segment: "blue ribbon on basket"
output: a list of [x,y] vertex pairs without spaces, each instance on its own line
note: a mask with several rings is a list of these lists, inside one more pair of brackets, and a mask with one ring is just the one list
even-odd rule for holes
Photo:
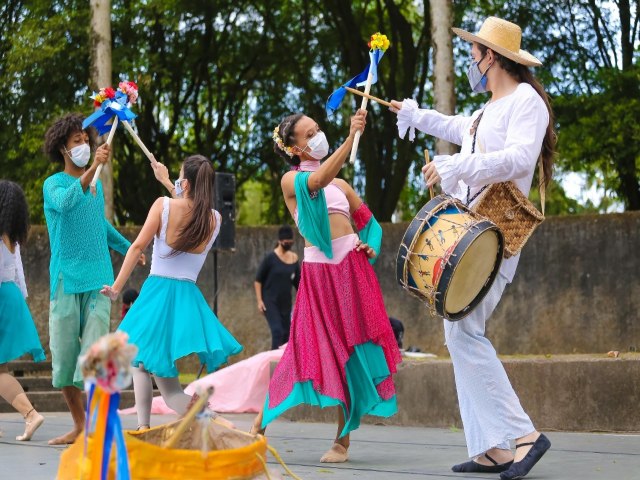
[[137,117],[128,107],[128,99],[127,95],[119,90],[117,90],[114,99],[107,99],[102,102],[100,109],[95,112],[84,120],[82,125],[83,129],[93,126],[97,129],[99,135],[104,135],[110,131],[111,125],[107,123],[116,115],[120,121],[131,121]]
[[106,424],[106,430],[104,440],[104,446],[102,464],[102,480],[107,480],[108,476],[108,468],[112,444],[115,440],[116,448],[116,480],[130,480],[130,473],[128,463],[128,459],[121,422],[117,412],[120,400],[120,392],[113,392],[111,396]]
[[331,94],[328,99],[325,107],[329,115],[333,114],[337,110],[338,110],[347,92],[347,91],[344,87],[354,88],[364,86],[367,82],[370,69],[372,74],[372,85],[377,83],[377,66],[385,52],[380,49],[375,49],[370,51],[369,50],[370,62],[362,72],[354,77]]

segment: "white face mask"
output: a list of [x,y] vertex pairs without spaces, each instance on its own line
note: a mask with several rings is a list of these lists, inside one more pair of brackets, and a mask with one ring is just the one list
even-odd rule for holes
[[75,147],[74,147],[69,151],[65,149],[70,157],[72,161],[76,166],[80,168],[84,168],[88,164],[90,157],[91,152],[88,143],[84,143]]
[[329,151],[329,145],[325,135],[323,131],[318,131],[309,141],[303,152],[309,149],[309,155],[313,158],[317,160],[321,160],[327,156]]

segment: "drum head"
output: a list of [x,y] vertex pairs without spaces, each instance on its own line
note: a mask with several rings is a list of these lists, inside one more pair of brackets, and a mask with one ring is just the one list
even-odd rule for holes
[[496,259],[501,249],[501,242],[498,231],[493,229],[484,231],[476,237],[464,252],[456,265],[455,272],[447,289],[444,301],[444,309],[447,314],[456,315],[472,304],[487,284],[488,279],[494,280],[496,265]]

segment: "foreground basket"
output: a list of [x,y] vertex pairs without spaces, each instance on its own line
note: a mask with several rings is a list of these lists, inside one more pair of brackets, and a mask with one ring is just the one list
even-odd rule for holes
[[[180,422],[175,422],[156,427],[142,432],[125,431],[125,441],[128,454],[131,480],[164,479],[168,480],[201,479],[214,480],[270,478],[265,472],[267,449],[267,440],[261,435],[254,436],[224,426],[208,420],[208,425],[203,435],[201,423],[196,421],[180,437],[174,448],[166,448],[162,446],[175,432]],[[82,435],[70,448],[63,452],[58,473],[58,480],[69,480],[88,479],[89,466],[84,458],[84,439]],[[115,480],[115,455],[110,458],[108,479]],[[96,448],[91,435],[88,440],[88,450]],[[203,439],[208,442],[208,451],[203,454]]]

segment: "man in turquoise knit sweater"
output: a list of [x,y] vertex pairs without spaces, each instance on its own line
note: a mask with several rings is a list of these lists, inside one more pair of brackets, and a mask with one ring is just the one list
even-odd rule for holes
[[[84,428],[84,409],[82,395],[83,381],[77,359],[99,338],[109,332],[111,301],[98,293],[103,286],[112,284],[114,279],[109,247],[125,256],[130,244],[105,218],[102,185],[98,182],[96,196],[90,192],[89,185],[98,166],[108,161],[110,147],[105,143],[97,149],[93,163],[87,168],[91,154],[88,135],[82,128],[83,116],[79,114],[67,114],[55,122],[46,132],[44,150],[51,160],[61,165],[64,170],[47,178],[43,186],[45,215],[51,245],[49,330],[53,369],[53,386],[61,389],[74,421],[73,431],[49,441],[51,445],[72,443]],[[144,256],[139,261],[144,265]]]

